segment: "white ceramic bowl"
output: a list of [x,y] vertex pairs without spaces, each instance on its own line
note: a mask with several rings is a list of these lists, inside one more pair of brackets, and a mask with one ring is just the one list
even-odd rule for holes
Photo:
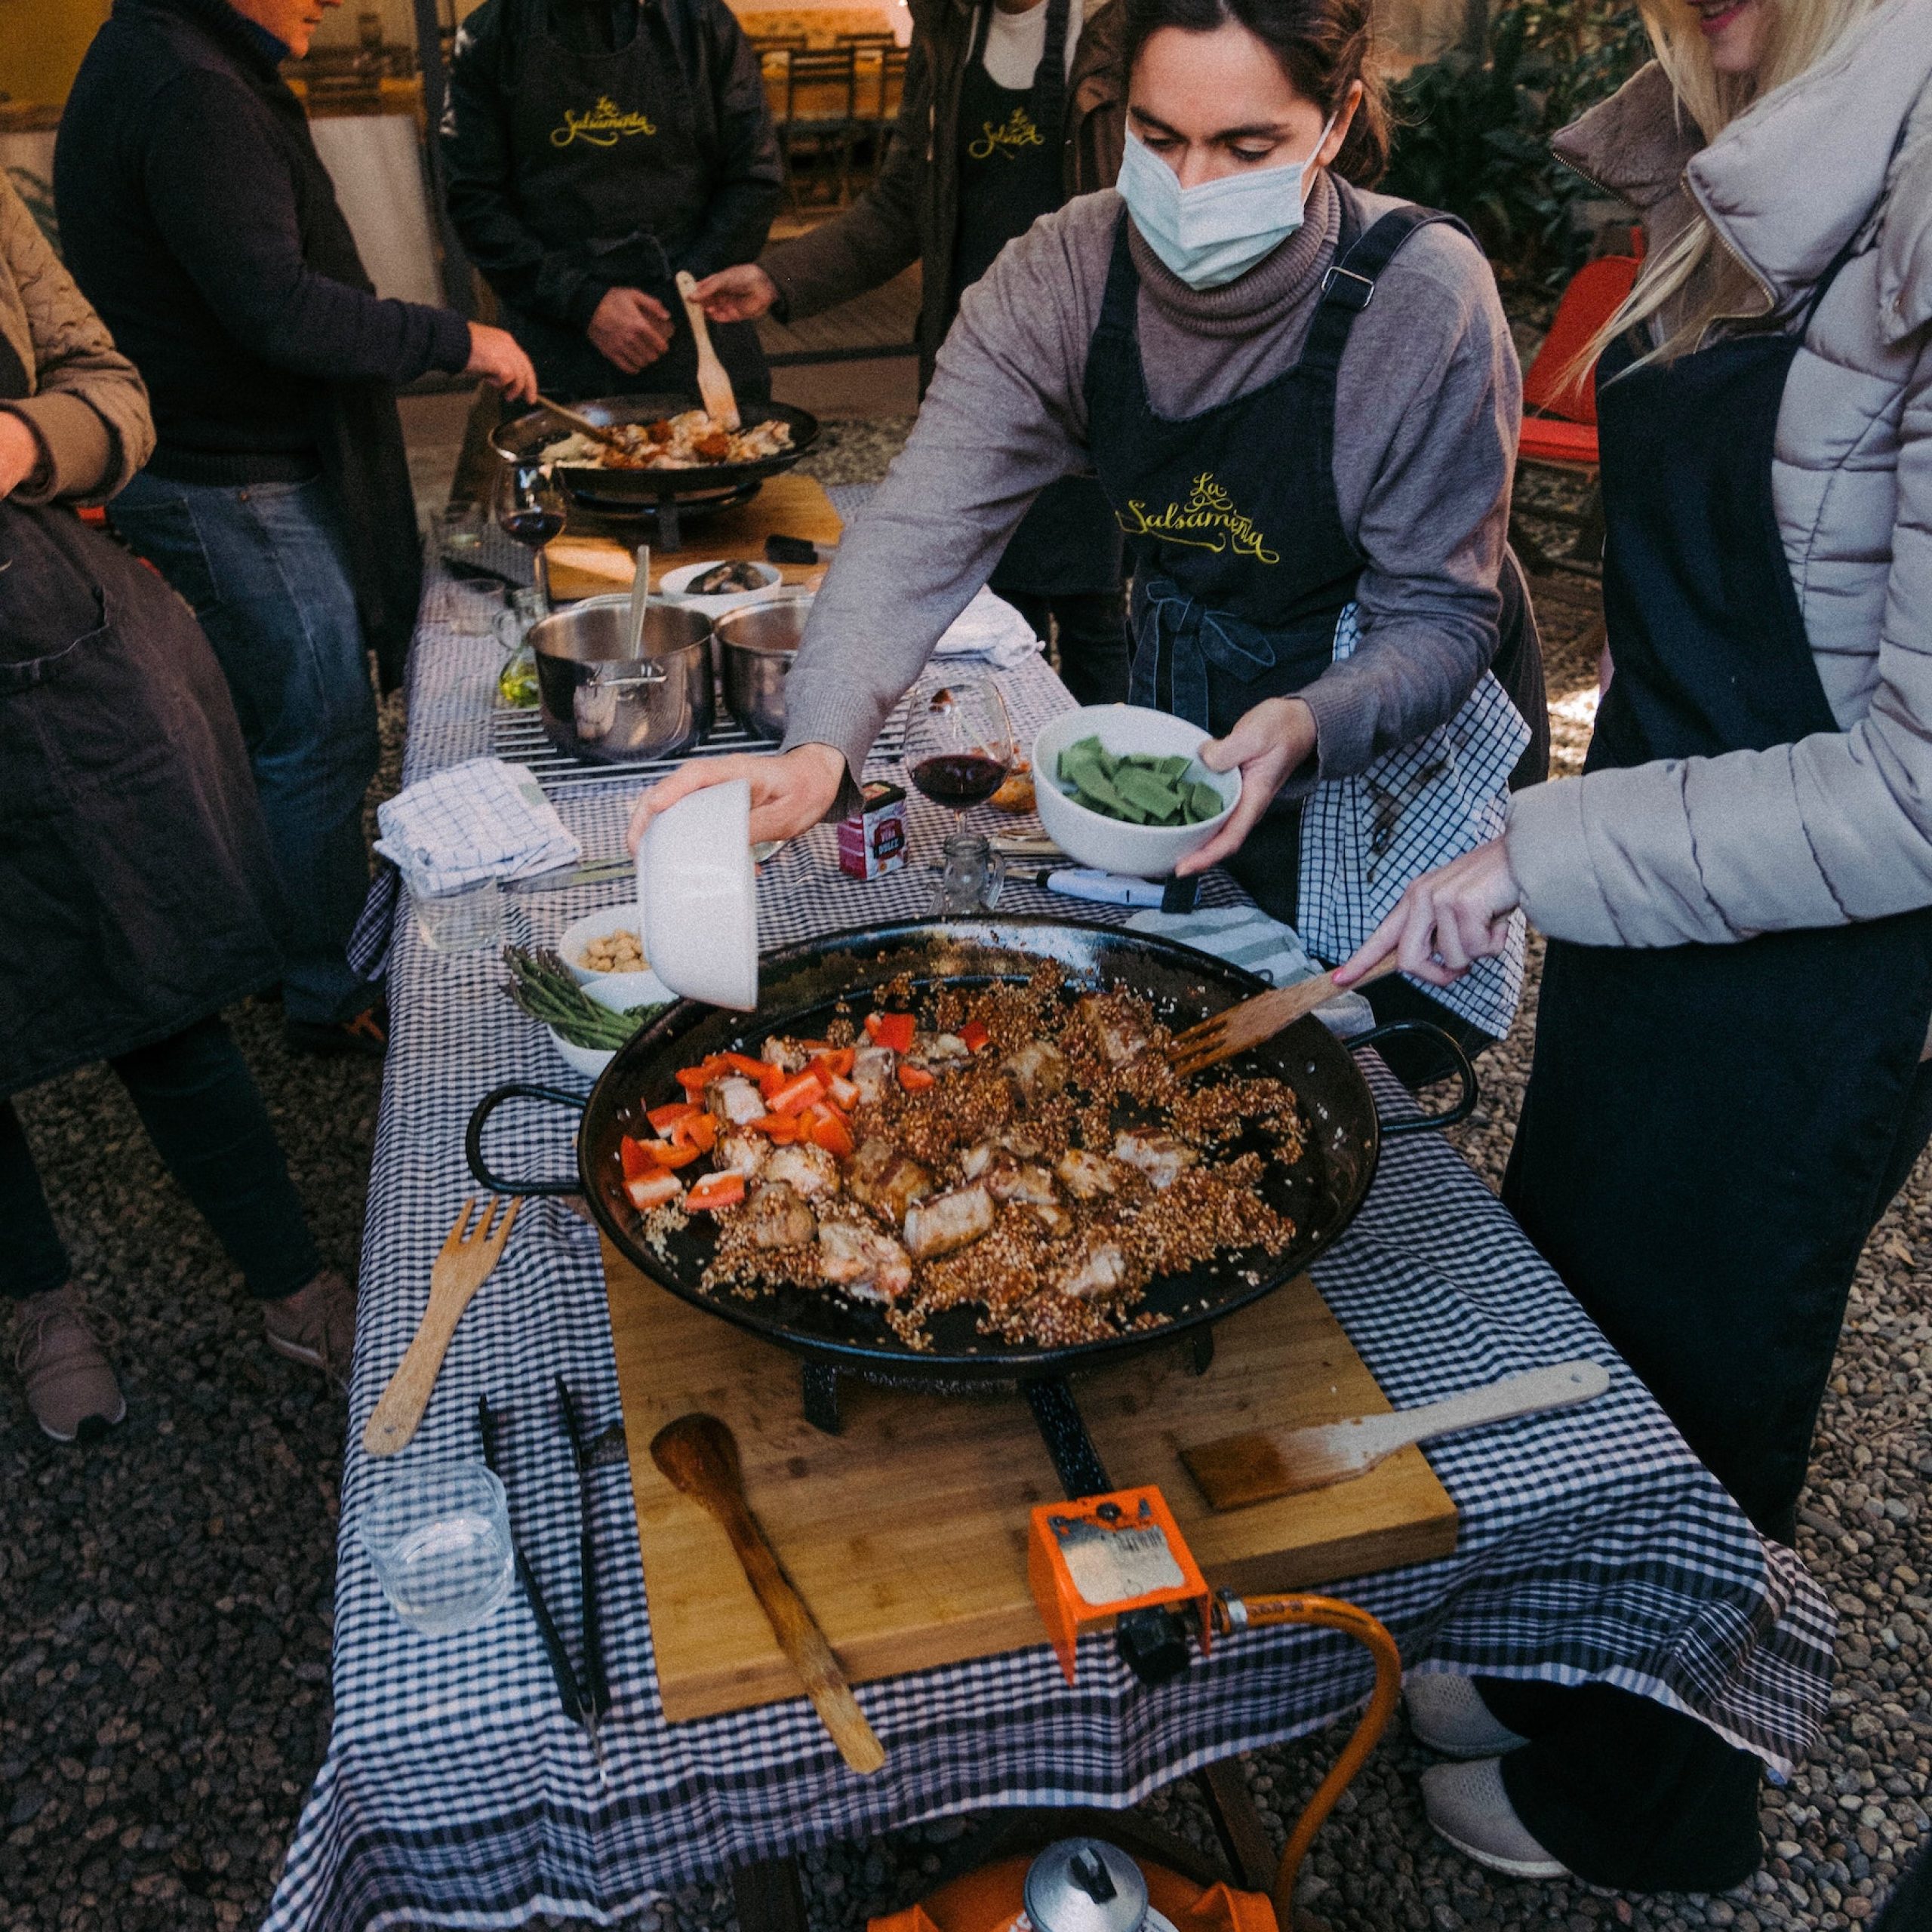
[[751,568],[763,578],[761,587],[755,589],[709,595],[687,595],[685,586],[727,559],[716,559],[683,566],[663,574],[660,580],[659,594],[670,598],[714,619],[728,612],[773,595],[783,584],[782,573],[776,565],[749,560]]
[[555,948],[574,980],[586,988],[612,975],[593,971],[582,963],[582,953],[586,943],[624,930],[635,934],[639,929],[637,903],[633,897],[580,919],[565,929]]
[[1155,878],[1170,876],[1180,859],[1210,840],[1238,800],[1241,783],[1238,771],[1217,774],[1201,767],[1189,775],[1214,786],[1225,800],[1223,811],[1214,818],[1192,826],[1166,828],[1145,826],[1107,817],[1075,801],[1057,777],[1059,755],[1069,744],[1096,735],[1110,753],[1195,755],[1208,735],[1195,724],[1163,712],[1136,706],[1114,705],[1081,708],[1054,718],[1035,734],[1032,755],[1038,810],[1044,829],[1068,854],[1088,866],[1130,876]]
[[638,853],[638,903],[641,946],[657,975],[679,996],[724,1008],[751,1012],[757,1007],[758,985],[755,873],[749,842],[750,787],[737,779],[694,792],[652,818]]
[[[669,1003],[676,997],[655,972],[598,976],[584,987],[589,998],[620,1013],[634,1007]],[[593,1080],[602,1073],[615,1055],[613,1051],[585,1049],[566,1041],[554,1029],[548,1029],[558,1053],[573,1069]]]

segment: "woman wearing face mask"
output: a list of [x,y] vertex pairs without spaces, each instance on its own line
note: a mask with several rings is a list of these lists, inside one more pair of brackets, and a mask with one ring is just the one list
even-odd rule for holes
[[[1011,244],[964,297],[912,438],[829,572],[788,683],[786,746],[780,757],[698,761],[645,796],[633,825],[699,786],[742,776],[752,785],[755,838],[792,835],[838,808],[880,726],[941,633],[988,576],[1035,494],[1061,476],[1092,469],[1125,534],[1134,570],[1133,699],[1189,717],[1214,736],[1208,762],[1243,771],[1241,804],[1187,870],[1224,860],[1267,909],[1297,924],[1318,957],[1343,958],[1414,875],[1500,827],[1505,783],[1543,717],[1540,659],[1504,541],[1520,381],[1489,269],[1471,240],[1445,219],[1364,192],[1386,156],[1386,118],[1371,72],[1367,0],[1122,0],[1128,134],[1118,190],[1078,197]],[[1385,1014],[1427,1011],[1475,1048],[1506,1030],[1520,980],[1520,948],[1438,1001],[1395,980],[1371,995]]]
[[[1860,1250],[1932,1131],[1932,7],[1924,0],[1642,0],[1660,60],[1558,140],[1562,156],[1643,210],[1651,235],[1647,270],[1611,329],[1598,379],[1611,677],[1584,775],[1519,795],[1503,837],[1415,884],[1349,971],[1397,951],[1406,968],[1438,985],[1499,944],[1520,906],[1550,936],[1533,1069],[1503,1194],[1535,1241],[1761,1531],[1790,1543],[1813,1431]],[[1489,1865],[1623,1887],[1718,1890],[1758,1863],[1758,1761],[1665,1708],[1598,1684],[1570,1688],[1430,1677],[1411,1694],[1418,1734],[1471,1763],[1432,1770],[1424,1790],[1438,1828]]]

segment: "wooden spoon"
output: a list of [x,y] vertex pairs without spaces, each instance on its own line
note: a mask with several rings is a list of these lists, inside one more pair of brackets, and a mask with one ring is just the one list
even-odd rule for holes
[[581,434],[607,446],[622,448],[622,441],[611,426],[605,426],[539,394],[536,399],[539,408],[554,416]]
[[[1167,1057],[1175,1072],[1184,1078],[1270,1038],[1346,989],[1336,986],[1333,969],[1312,978],[1270,989],[1238,1003],[1177,1034],[1169,1044]],[[1397,970],[1399,961],[1392,953],[1365,972],[1356,984],[1363,986]]]
[[727,1424],[713,1416],[696,1412],[678,1418],[660,1431],[650,1445],[653,1460],[672,1484],[705,1507],[721,1524],[782,1651],[799,1674],[808,1695],[847,1764],[862,1775],[875,1773],[884,1763],[885,1752],[862,1712],[824,1635],[780,1563],[746,1498],[736,1438]]
[[698,384],[704,408],[714,423],[728,431],[737,432],[742,425],[731,383],[711,343],[705,310],[696,295],[696,281],[688,271],[678,271],[675,279],[697,344]]

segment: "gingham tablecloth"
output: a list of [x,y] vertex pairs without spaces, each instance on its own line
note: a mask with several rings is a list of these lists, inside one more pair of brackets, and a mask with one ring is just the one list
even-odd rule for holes
[[[511,1079],[572,1084],[544,1035],[506,1005],[491,957],[435,957],[401,931],[391,963],[392,1037],[370,1195],[336,1591],[334,1733],[266,1923],[272,1929],[515,1926],[540,1913],[616,1924],[665,1890],[741,1862],[964,1810],[1002,1804],[1124,1806],[1201,1763],[1306,1733],[1358,1704],[1368,1688],[1365,1660],[1346,1638],[1296,1630],[1247,1634],[1158,1690],[1134,1681],[1103,1638],[1088,1641],[1070,1690],[1047,1645],[861,1687],[858,1697],[889,1753],[884,1770],[864,1780],[845,1770],[804,1700],[670,1727],[660,1709],[628,1472],[617,1463],[595,1474],[594,1516],[614,1701],[602,1768],[565,1719],[520,1594],[472,1633],[433,1641],[409,1631],[387,1607],[357,1537],[372,1475],[359,1432],[423,1310],[430,1261],[471,1184],[461,1152],[466,1116],[485,1090]],[[1355,1227],[1314,1272],[1324,1296],[1394,1404],[1413,1405],[1534,1366],[1586,1355],[1614,1365],[1611,1392],[1586,1409],[1494,1427],[1432,1445],[1430,1460],[1460,1512],[1460,1547],[1446,1560],[1334,1586],[1388,1623],[1407,1663],[1569,1681],[1597,1677],[1685,1708],[1778,1765],[1801,1756],[1827,1704],[1833,1615],[1792,1552],[1763,1545],[1484,1188],[1451,1150],[1427,1136],[1393,1141]],[[514,1524],[574,1655],[582,1654],[577,1615],[577,1484],[549,1392],[558,1371],[599,1429],[620,1414],[598,1247],[590,1228],[552,1202],[526,1205],[503,1263],[463,1318],[411,1458],[472,1454],[478,1392],[506,1413],[503,1458]],[[472,594],[432,578],[411,677],[408,777],[488,751],[496,651]],[[768,943],[924,909],[931,881],[921,869],[866,886],[840,875],[823,829],[783,852],[761,882],[761,926]],[[568,1172],[568,1128],[556,1118],[512,1112],[492,1140],[506,1171]],[[590,859],[617,854],[632,786],[573,789],[561,807]],[[620,894],[608,886],[518,898],[516,918],[540,940]],[[1023,731],[1068,700],[1044,666],[1006,678]],[[1090,919],[1107,913],[1026,890],[1015,906]],[[936,848],[937,817],[915,801],[915,851]],[[1378,1068],[1373,1075],[1385,1111],[1402,1105],[1401,1091]]]

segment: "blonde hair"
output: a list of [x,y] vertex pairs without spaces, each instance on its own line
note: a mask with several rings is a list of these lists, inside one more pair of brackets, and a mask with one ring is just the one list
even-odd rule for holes
[[[1693,122],[1708,143],[1765,95],[1804,73],[1824,57],[1880,0],[1757,0],[1764,11],[1764,40],[1758,69],[1749,76],[1723,74],[1716,69],[1694,9],[1682,0],[1638,0],[1638,8],[1660,65],[1672,84],[1679,115]],[[1660,344],[1642,359],[1669,361],[1696,349],[1718,321],[1749,312],[1746,305],[1761,288],[1743,265],[1721,246],[1709,218],[1700,205],[1682,235],[1647,259],[1629,297],[1578,358],[1585,371],[1609,344],[1632,327],[1652,320],[1687,294],[1689,304]]]

